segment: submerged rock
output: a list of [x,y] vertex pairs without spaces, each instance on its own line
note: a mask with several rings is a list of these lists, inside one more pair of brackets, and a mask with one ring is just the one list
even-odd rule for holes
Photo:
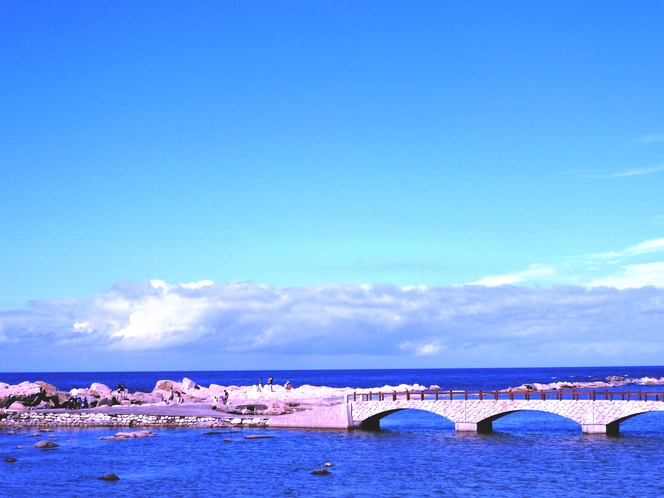
[[59,445],[48,440],[41,440],[43,441],[38,441],[33,447],[45,449],[48,448],[53,448],[59,446]]
[[117,475],[113,473],[110,473],[103,476],[99,477],[98,476],[98,480],[111,481],[117,481],[120,479]]
[[12,457],[7,457],[3,460],[8,463],[13,463],[17,461],[17,459]]
[[327,475],[331,474],[330,471],[329,471],[325,469],[317,469],[310,473],[313,475]]
[[138,438],[142,438],[153,437],[157,435],[149,430],[142,430],[144,431],[130,432],[118,432],[112,436],[101,437],[97,439],[101,440],[124,440]]

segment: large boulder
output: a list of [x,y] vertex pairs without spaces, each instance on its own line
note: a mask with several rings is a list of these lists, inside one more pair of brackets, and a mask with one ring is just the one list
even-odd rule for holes
[[92,383],[89,390],[92,395],[98,398],[103,397],[108,397],[112,393],[112,389],[104,384],[98,383]]
[[41,381],[36,381],[35,384],[38,385],[43,388],[47,396],[50,396],[57,395],[59,391],[56,387],[48,383]]
[[0,386],[0,408],[5,408],[11,406],[14,402],[19,402],[24,406],[37,406],[40,402],[49,400],[45,390],[43,387],[35,383],[24,382],[17,385],[13,385],[2,388]]
[[175,388],[174,383],[173,381],[169,380],[161,380],[156,383],[154,390],[153,388],[153,392],[158,390],[161,391],[170,391],[171,388]]
[[200,389],[200,385],[199,387],[194,381],[190,379],[185,377],[182,381],[182,388],[188,391],[192,391],[196,389]]

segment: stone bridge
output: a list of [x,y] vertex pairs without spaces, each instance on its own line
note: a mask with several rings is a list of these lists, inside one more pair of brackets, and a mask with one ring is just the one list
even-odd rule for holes
[[[349,426],[366,429],[380,429],[380,419],[398,411],[408,409],[422,410],[437,414],[454,422],[457,431],[491,432],[493,421],[514,412],[527,410],[552,413],[572,420],[580,424],[584,433],[618,434],[620,422],[641,414],[656,411],[664,411],[664,393],[599,393],[607,399],[597,399],[598,395],[594,392],[567,392],[558,391],[549,395],[548,399],[546,393],[507,393],[503,392],[481,393],[479,397],[488,399],[472,399],[478,393],[450,393],[449,399],[440,399],[440,393],[435,392],[435,400],[431,393],[406,393],[406,398],[400,393],[361,395],[351,395],[346,398]],[[580,399],[584,395],[588,399]]]

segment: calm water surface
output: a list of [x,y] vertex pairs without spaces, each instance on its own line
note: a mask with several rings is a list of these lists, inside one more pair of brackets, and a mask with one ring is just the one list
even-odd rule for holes
[[[219,431],[217,435],[206,435],[209,430],[157,430],[154,438],[104,442],[97,438],[115,433],[113,429],[59,430],[32,438],[33,430],[21,430],[12,435],[0,430],[0,457],[16,457],[17,463],[0,462],[0,475],[3,496],[86,496],[104,494],[143,496],[286,496],[303,497],[400,496],[664,496],[664,413],[643,414],[621,424],[621,436],[583,435],[578,424],[555,415],[536,412],[519,412],[495,421],[493,435],[455,433],[453,423],[427,412],[403,411],[383,419],[380,432],[247,429]],[[499,371],[413,371],[400,377],[401,371],[350,372],[342,380],[339,373],[329,375],[347,386],[368,387],[405,382],[445,385],[439,381],[451,377],[463,380],[461,388],[501,388],[507,385],[493,385],[485,379],[516,385],[526,382],[549,382],[538,375],[570,380],[571,375],[604,376],[603,369],[554,369],[550,371],[516,369]],[[606,375],[663,376],[664,368],[619,368],[610,369]],[[49,436],[61,446],[51,450],[37,450],[33,443]],[[310,473],[327,462],[334,463],[329,476],[315,476]],[[195,373],[161,374],[157,378],[189,377],[206,385]],[[97,477],[112,472],[121,477],[117,482],[98,481]],[[257,373],[219,372],[210,375],[230,378]],[[326,373],[300,372],[301,377],[325,379]],[[438,378],[438,382],[401,378],[419,372],[424,379]],[[269,439],[243,439],[251,434],[270,435]],[[397,382],[375,382],[381,379],[398,378]],[[40,377],[61,387],[54,379]],[[333,385],[330,379],[319,384]],[[16,374],[26,381],[26,374]]]

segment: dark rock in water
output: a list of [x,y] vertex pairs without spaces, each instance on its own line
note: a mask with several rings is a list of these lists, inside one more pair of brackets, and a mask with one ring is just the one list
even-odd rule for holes
[[330,473],[331,472],[325,469],[317,469],[310,473],[313,475],[329,475]]
[[49,448],[53,448],[59,446],[59,445],[48,440],[44,440],[37,442],[34,446],[34,447],[39,448],[44,448],[42,449]]
[[245,439],[261,439],[272,438],[275,436],[267,435],[250,435],[248,436],[244,436]]
[[224,442],[232,442],[232,439],[228,438],[226,438],[225,437]]
[[212,432],[207,432],[202,435],[207,436],[213,436],[225,434],[223,432],[219,432],[211,431]]
[[110,474],[105,475],[98,478],[99,480],[110,481],[118,481],[120,478],[116,475],[114,473],[110,473]]
[[8,457],[3,460],[8,463],[13,463],[17,461],[17,459],[12,457]]

